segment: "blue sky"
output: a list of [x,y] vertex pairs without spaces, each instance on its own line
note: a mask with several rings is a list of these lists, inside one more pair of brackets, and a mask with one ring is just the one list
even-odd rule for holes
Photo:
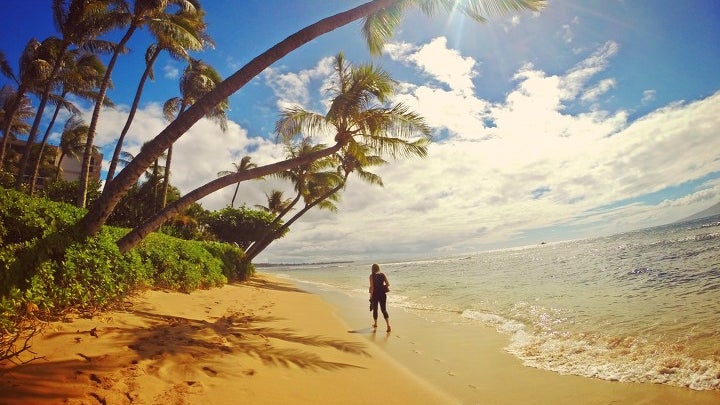
[[[550,0],[543,13],[496,17],[481,25],[455,14],[430,17],[410,11],[381,57],[372,60],[363,42],[359,24],[351,24],[315,40],[284,58],[231,97],[230,128],[224,135],[210,122],[200,121],[175,146],[172,181],[185,193],[208,181],[249,153],[258,165],[282,159],[283,149],[274,143],[272,129],[281,107],[296,104],[323,113],[327,97],[320,89],[330,72],[329,59],[342,50],[351,62],[380,64],[400,83],[396,98],[427,117],[435,137],[428,159],[396,161],[376,170],[386,187],[371,187],[351,178],[336,214],[315,210],[294,225],[292,232],[261,255],[259,261],[293,261],[387,259],[465,254],[490,249],[604,235],[677,221],[720,201],[720,40],[720,4],[715,0],[672,1]],[[207,20],[216,48],[194,55],[211,64],[225,77],[270,46],[306,25],[361,3],[357,1],[205,1]],[[125,118],[144,64],[142,57],[149,42],[144,31],[130,41],[131,52],[120,59],[113,78],[117,86],[109,93],[117,108],[103,112],[97,140],[108,158]],[[185,64],[162,56],[156,65],[156,80],[148,85],[125,149],[134,153],[165,126],[159,106],[178,92],[177,78]],[[7,6],[0,18],[0,48],[14,66],[26,40],[54,35],[49,1],[31,0]],[[291,185],[272,179],[243,183],[238,199],[251,206],[264,202],[266,193],[278,188],[291,195]],[[233,186],[200,201],[208,210],[229,205]]]

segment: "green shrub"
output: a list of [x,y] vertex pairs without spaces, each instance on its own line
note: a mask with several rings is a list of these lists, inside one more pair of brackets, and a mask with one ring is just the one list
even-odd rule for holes
[[250,263],[244,262],[245,254],[243,250],[235,246],[226,243],[212,242],[202,242],[202,246],[214,256],[220,258],[223,263],[223,273],[229,281],[244,281],[254,274],[255,270],[254,266]]
[[223,261],[202,247],[201,242],[183,240],[154,232],[144,239],[136,249],[140,257],[150,265],[154,270],[153,278],[155,286],[188,292],[198,288],[206,288],[226,284],[228,279],[223,273]]
[[2,244],[22,242],[44,237],[52,233],[64,230],[76,223],[85,211],[68,204],[59,203],[40,198],[32,198],[21,192],[0,188],[0,226],[2,226]]
[[54,202],[43,198],[33,198],[22,193],[0,187],[0,354],[14,351],[2,343],[9,341],[6,337],[33,334],[35,330],[28,329],[35,314],[45,317],[61,314],[71,308],[86,310],[102,309],[121,299],[134,288],[157,287],[189,292],[196,289],[223,285],[229,280],[244,280],[255,272],[252,264],[243,264],[244,252],[236,246],[217,242],[189,241],[158,233],[151,234],[134,249],[123,255],[119,251],[115,242],[127,233],[128,229],[105,226],[93,237],[81,238],[75,226],[85,211],[67,204]]

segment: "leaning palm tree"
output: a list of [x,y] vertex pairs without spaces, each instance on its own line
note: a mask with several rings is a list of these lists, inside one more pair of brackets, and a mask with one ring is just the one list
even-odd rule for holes
[[192,13],[187,13],[182,9],[168,17],[173,20],[175,26],[184,28],[168,32],[160,31],[156,32],[156,43],[151,44],[145,52],[145,69],[142,75],[130,110],[125,124],[117,141],[106,177],[106,186],[114,177],[124,140],[134,119],[147,78],[154,80],[153,66],[162,51],[167,51],[172,58],[186,61],[190,59],[189,51],[196,51],[215,46],[213,40],[205,33],[206,27],[203,16],[204,12],[198,9]]
[[[155,36],[162,35],[173,35],[184,28],[175,24],[170,11],[171,6],[179,6],[186,14],[196,13],[199,8],[199,3],[195,0],[134,0],[132,11],[125,1],[116,2],[120,6],[109,14],[112,18],[111,23],[115,26],[125,26],[127,29],[117,44],[107,65],[107,70],[100,87],[93,111],[89,127],[87,142],[83,156],[80,179],[80,186],[76,202],[78,206],[85,207],[90,163],[92,156],[93,144],[101,110],[114,67],[120,54],[125,52],[127,43],[136,31],[142,27],[147,27],[150,33]],[[164,150],[159,153],[153,159],[157,158]]]
[[[217,177],[221,177],[237,173],[257,167],[256,163],[251,163],[251,156],[244,156],[239,163],[233,163],[234,171],[221,171],[217,173]],[[238,182],[234,191],[233,197],[231,201],[231,208],[235,207],[234,206],[234,202],[236,198],[239,188],[241,182]]]
[[[351,66],[340,53],[336,59],[332,99],[329,111],[324,115],[304,110],[298,107],[289,108],[282,113],[275,130],[279,139],[289,142],[302,134],[315,135],[323,133],[335,134],[336,145],[284,161],[292,162],[289,168],[300,166],[331,156],[343,148],[358,149],[360,144],[365,144],[376,153],[394,156],[424,156],[430,133],[430,128],[421,117],[400,103],[387,105],[394,90],[395,83],[387,73],[370,65]],[[177,206],[192,202],[213,184],[227,178],[245,175],[251,178],[281,172],[288,169],[277,163],[218,179],[186,195],[173,203],[172,211],[166,208],[144,224],[129,233],[118,243],[122,250],[133,245],[144,237],[144,232],[150,232],[175,212]]]
[[[274,174],[274,176],[292,182],[296,195],[279,211],[266,231],[262,234],[245,250],[249,252],[279,234],[271,231],[278,228],[281,220],[303,199],[307,200],[314,185],[321,184],[326,184],[332,181],[336,176],[335,172],[326,170],[335,167],[336,161],[334,155],[314,160],[290,169]],[[313,144],[311,137],[304,137],[297,142],[285,142],[286,159],[294,159],[319,153],[328,147],[323,144]]]
[[[170,99],[164,104],[163,110],[165,118],[169,120],[173,120],[177,114],[181,114],[187,107],[193,104],[204,95],[213,89],[222,79],[216,70],[201,60],[190,59],[190,62],[184,71],[180,81],[180,90],[181,96]],[[230,107],[226,99],[224,102],[219,103],[211,110],[206,113],[206,117],[218,123],[224,133],[227,129],[227,111]],[[170,174],[170,168],[172,156],[172,144],[167,150],[166,165],[165,163],[166,172],[163,185],[163,193],[162,208],[166,205]]]
[[[243,87],[253,78],[286,55],[318,37],[360,19],[365,19],[363,30],[373,55],[379,54],[383,42],[391,36],[398,25],[404,11],[415,6],[426,14],[433,15],[442,9],[447,12],[457,11],[483,23],[489,15],[527,10],[538,11],[545,6],[546,0],[465,0],[461,2],[446,0],[372,0],[351,9],[323,19],[304,28],[289,36],[253,59],[217,86],[182,114],[151,141],[144,153],[140,153],[136,158],[95,202],[78,224],[82,233],[86,235],[93,235],[97,233],[124,194],[154,159],[178,139],[211,108]],[[126,251],[175,212],[207,195],[236,182],[289,169],[303,162],[303,160],[289,160],[243,173],[224,177],[208,183],[177,201],[140,228],[128,235],[117,244]],[[343,146],[339,143],[320,155],[329,156]]]
[[363,181],[369,184],[383,186],[382,179],[377,175],[366,170],[370,166],[380,166],[388,163],[382,157],[371,154],[371,147],[359,144],[357,148],[346,148],[335,156],[338,166],[335,176],[315,177],[308,183],[304,196],[305,206],[277,229],[266,234],[255,243],[247,250],[244,260],[250,262],[274,241],[278,236],[286,233],[289,227],[315,206],[335,212],[337,208],[335,204],[339,199],[338,193],[346,187],[349,175],[355,173]]

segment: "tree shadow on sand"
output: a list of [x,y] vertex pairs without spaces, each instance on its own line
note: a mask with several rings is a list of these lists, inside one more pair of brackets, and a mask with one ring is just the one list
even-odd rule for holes
[[332,348],[343,352],[365,356],[369,355],[362,344],[334,339],[328,339],[321,336],[305,336],[296,334],[291,329],[263,327],[258,324],[279,320],[276,318],[237,314],[226,315],[213,322],[161,315],[138,311],[136,314],[157,322],[157,326],[146,331],[146,336],[138,335],[134,342],[127,346],[136,351],[141,358],[148,358],[160,354],[173,355],[179,353],[202,356],[214,353],[239,354],[255,357],[270,365],[287,366],[294,365],[303,369],[318,370],[331,370],[356,366],[350,364],[326,361],[314,354],[297,349],[284,349],[275,347],[272,343],[273,339],[301,345]]
[[[168,382],[192,386],[201,375],[215,377],[219,372],[234,374],[234,378],[253,376],[255,371],[240,364],[252,364],[244,355],[259,360],[266,365],[315,371],[362,368],[358,365],[327,360],[301,347],[306,346],[329,348],[354,355],[369,356],[363,344],[318,336],[302,335],[286,328],[275,328],[262,325],[279,319],[270,317],[261,317],[233,312],[214,321],[197,320],[180,317],[159,315],[140,311],[132,311],[133,315],[145,320],[150,326],[143,327],[133,326],[114,328],[100,328],[87,331],[49,333],[44,336],[50,339],[63,339],[70,344],[82,341],[78,346],[77,359],[52,362],[45,360],[6,368],[0,376],[0,391],[5,402],[12,404],[43,402],[93,397],[101,403],[132,403],[138,396],[138,388],[127,382],[144,373],[152,373],[168,366],[193,370],[183,381],[175,381],[173,377],[164,377]],[[94,339],[106,339],[116,351],[93,355],[92,346]]]
[[245,286],[249,286],[258,288],[279,291],[291,292],[308,293],[305,291],[297,288],[290,285],[282,284],[275,282],[273,282],[256,277],[252,277],[247,280],[242,282],[241,285]]

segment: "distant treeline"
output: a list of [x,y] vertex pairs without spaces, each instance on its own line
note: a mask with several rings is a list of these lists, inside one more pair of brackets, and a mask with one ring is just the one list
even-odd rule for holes
[[289,267],[308,266],[325,265],[344,264],[353,263],[353,261],[331,261],[329,262],[319,262],[297,263],[256,263],[253,265],[257,268],[266,267]]

